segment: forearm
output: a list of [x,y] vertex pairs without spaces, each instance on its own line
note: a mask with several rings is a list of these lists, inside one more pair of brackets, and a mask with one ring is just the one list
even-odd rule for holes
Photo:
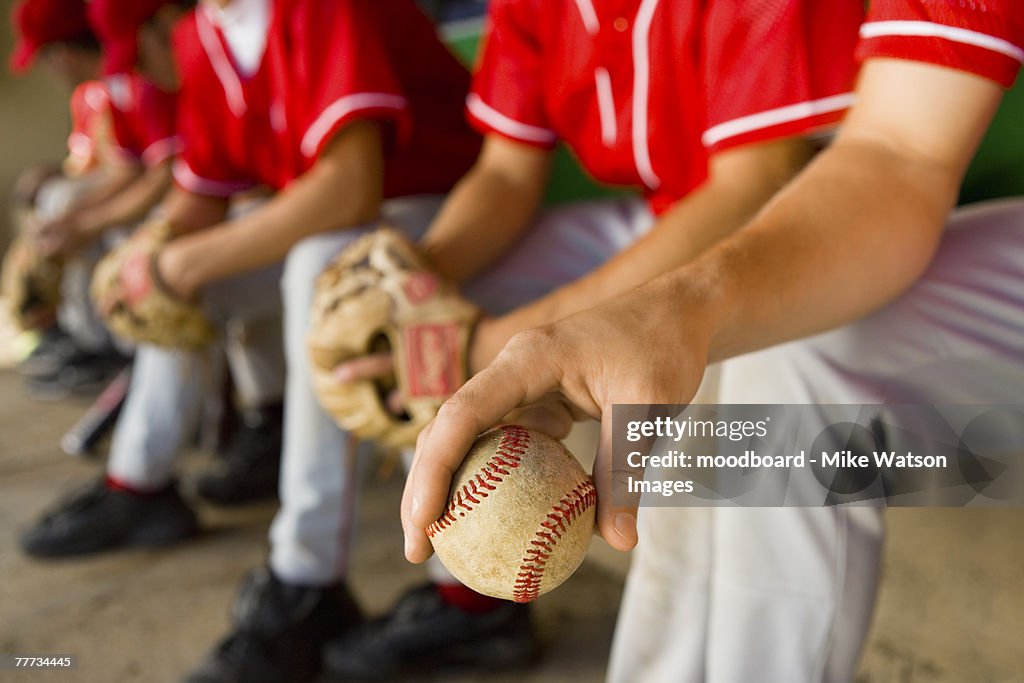
[[[692,264],[659,280],[643,294],[666,301],[689,301],[696,318],[708,321],[709,360],[716,361],[829,329],[865,315],[897,297],[918,278],[933,256],[946,217],[954,203],[960,176],[959,170],[911,161],[871,142],[862,140],[841,143],[817,160],[744,230],[712,249]],[[668,336],[687,334],[688,314],[682,309],[666,319]]]
[[101,205],[128,187],[140,177],[142,171],[140,166],[133,164],[122,164],[114,166],[104,167],[92,172],[99,174],[96,184],[85,194],[80,197],[69,209],[68,213],[79,212],[89,210]]
[[375,124],[356,124],[353,128],[358,136],[353,143],[352,131],[343,132],[312,168],[260,208],[241,217],[186,236],[176,241],[174,252],[180,289],[193,292],[206,283],[253,270],[282,260],[296,243],[308,236],[328,231],[353,228],[379,218],[383,169],[379,136]]
[[537,301],[508,314],[499,323],[508,336],[522,330],[546,324],[594,306],[652,280],[660,275],[689,262],[748,222],[780,188],[795,176],[812,156],[811,144],[798,138],[773,142],[725,153],[712,162],[712,174],[708,181],[662,216],[645,236],[592,272]]
[[439,272],[450,281],[460,284],[472,277],[510,248],[530,225],[542,200],[550,172],[550,156],[548,152],[498,139],[489,138],[485,143],[480,159],[451,192],[442,210],[421,242],[421,246]]
[[122,190],[98,205],[81,211],[79,218],[85,232],[96,236],[113,227],[132,224],[144,219],[151,210],[166,193],[171,183],[170,161],[148,169],[139,177]]
[[[666,278],[667,294],[696,287],[703,311],[695,314],[713,321],[707,333],[710,359],[718,360],[829,329],[854,320],[883,306],[911,286],[929,264],[966,169],[999,102],[1001,91],[996,83],[957,71],[910,62],[878,59],[866,64],[858,89],[858,101],[837,141],[771,202],[751,224],[694,263]],[[676,318],[684,325],[688,314],[682,310]]]

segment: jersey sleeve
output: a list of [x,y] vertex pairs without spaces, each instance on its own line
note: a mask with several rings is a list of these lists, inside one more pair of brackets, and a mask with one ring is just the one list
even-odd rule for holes
[[389,50],[388,30],[409,17],[402,12],[417,11],[410,3],[394,0],[339,0],[327,3],[310,0],[293,1],[289,30],[296,74],[301,82],[300,90],[310,97],[304,102],[289,103],[293,111],[301,112],[295,122],[299,129],[301,155],[308,160],[319,156],[328,142],[343,128],[357,120],[373,120],[390,124],[389,144],[402,145],[410,138],[412,124],[409,101],[396,68],[395,57]]
[[1024,4],[1019,0],[973,0],[969,2],[942,2],[919,0],[873,0],[868,18],[861,28],[857,57],[861,60],[877,57],[897,58],[924,62],[969,72],[997,82],[1006,88],[1013,84],[1024,57]]
[[142,142],[141,159],[146,166],[155,166],[180,153],[182,147],[177,129],[177,99],[174,94],[166,93],[151,85],[147,85],[143,90],[140,100],[139,115],[142,120]]
[[854,58],[858,28],[863,18],[862,3],[858,1],[782,0],[745,1],[739,2],[712,2],[704,18],[701,63],[706,95],[705,121],[702,142],[709,151],[800,134],[838,121],[853,101],[853,87],[857,68]]
[[483,42],[482,53],[467,102],[467,114],[471,123],[483,133],[496,133],[517,142],[549,149],[555,147],[557,136],[545,113],[543,87],[543,54],[538,31],[540,20],[540,4],[531,0],[491,0],[489,8],[488,29]]
[[107,83],[110,94],[110,112],[115,142],[122,157],[142,162],[146,166],[157,165],[180,151],[180,143],[177,133],[177,115],[176,96],[159,90],[152,84],[137,76],[119,75],[110,78]]

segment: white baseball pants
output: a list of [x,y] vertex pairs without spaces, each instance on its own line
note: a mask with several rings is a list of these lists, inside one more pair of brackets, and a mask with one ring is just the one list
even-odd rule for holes
[[[618,624],[608,679],[613,682],[806,683],[852,681],[869,625],[876,592],[883,538],[883,519],[879,508],[823,508],[645,508],[640,512],[640,536]],[[956,212],[928,273],[907,293],[884,309],[845,328],[735,359],[724,365],[720,403],[852,403],[1019,404],[1024,393],[1024,199],[983,203]]]

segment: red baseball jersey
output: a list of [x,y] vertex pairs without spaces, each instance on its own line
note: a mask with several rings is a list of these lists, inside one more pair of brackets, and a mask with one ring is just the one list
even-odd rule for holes
[[230,45],[213,9],[204,4],[177,26],[174,43],[183,76],[179,122],[186,148],[174,171],[177,183],[189,191],[224,197],[259,183],[280,190],[309,169],[335,133],[357,120],[379,121],[385,133],[384,197],[446,192],[467,171],[479,152],[480,137],[465,123],[461,106],[469,85],[469,74],[437,38],[434,27],[411,0],[274,0],[271,4],[262,57],[254,72],[244,73],[232,57]]
[[860,29],[861,40],[857,53],[858,58],[887,57],[915,60],[963,70],[988,78],[1008,87],[1013,83],[1024,59],[1024,4],[1019,0],[873,0],[867,20]]
[[837,121],[851,102],[856,67],[853,56],[863,12],[861,0],[707,0],[703,2],[672,0],[491,0],[486,45],[467,105],[469,117],[480,130],[546,148],[565,140],[594,178],[613,185],[642,187],[656,213],[664,210],[705,180],[709,153],[737,145],[794,135]]
[[161,90],[147,80],[136,74],[121,74],[106,78],[114,137],[120,153],[128,158],[139,160],[147,166],[153,166],[180,152],[180,140],[177,133],[177,96]]

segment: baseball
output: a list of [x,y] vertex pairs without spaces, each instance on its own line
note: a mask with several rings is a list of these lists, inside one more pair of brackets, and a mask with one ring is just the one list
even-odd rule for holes
[[426,531],[441,562],[456,578],[477,592],[518,602],[529,602],[559,586],[580,566],[595,528],[596,491],[590,477],[560,442],[540,433],[509,424],[479,437],[454,477],[445,511]]

